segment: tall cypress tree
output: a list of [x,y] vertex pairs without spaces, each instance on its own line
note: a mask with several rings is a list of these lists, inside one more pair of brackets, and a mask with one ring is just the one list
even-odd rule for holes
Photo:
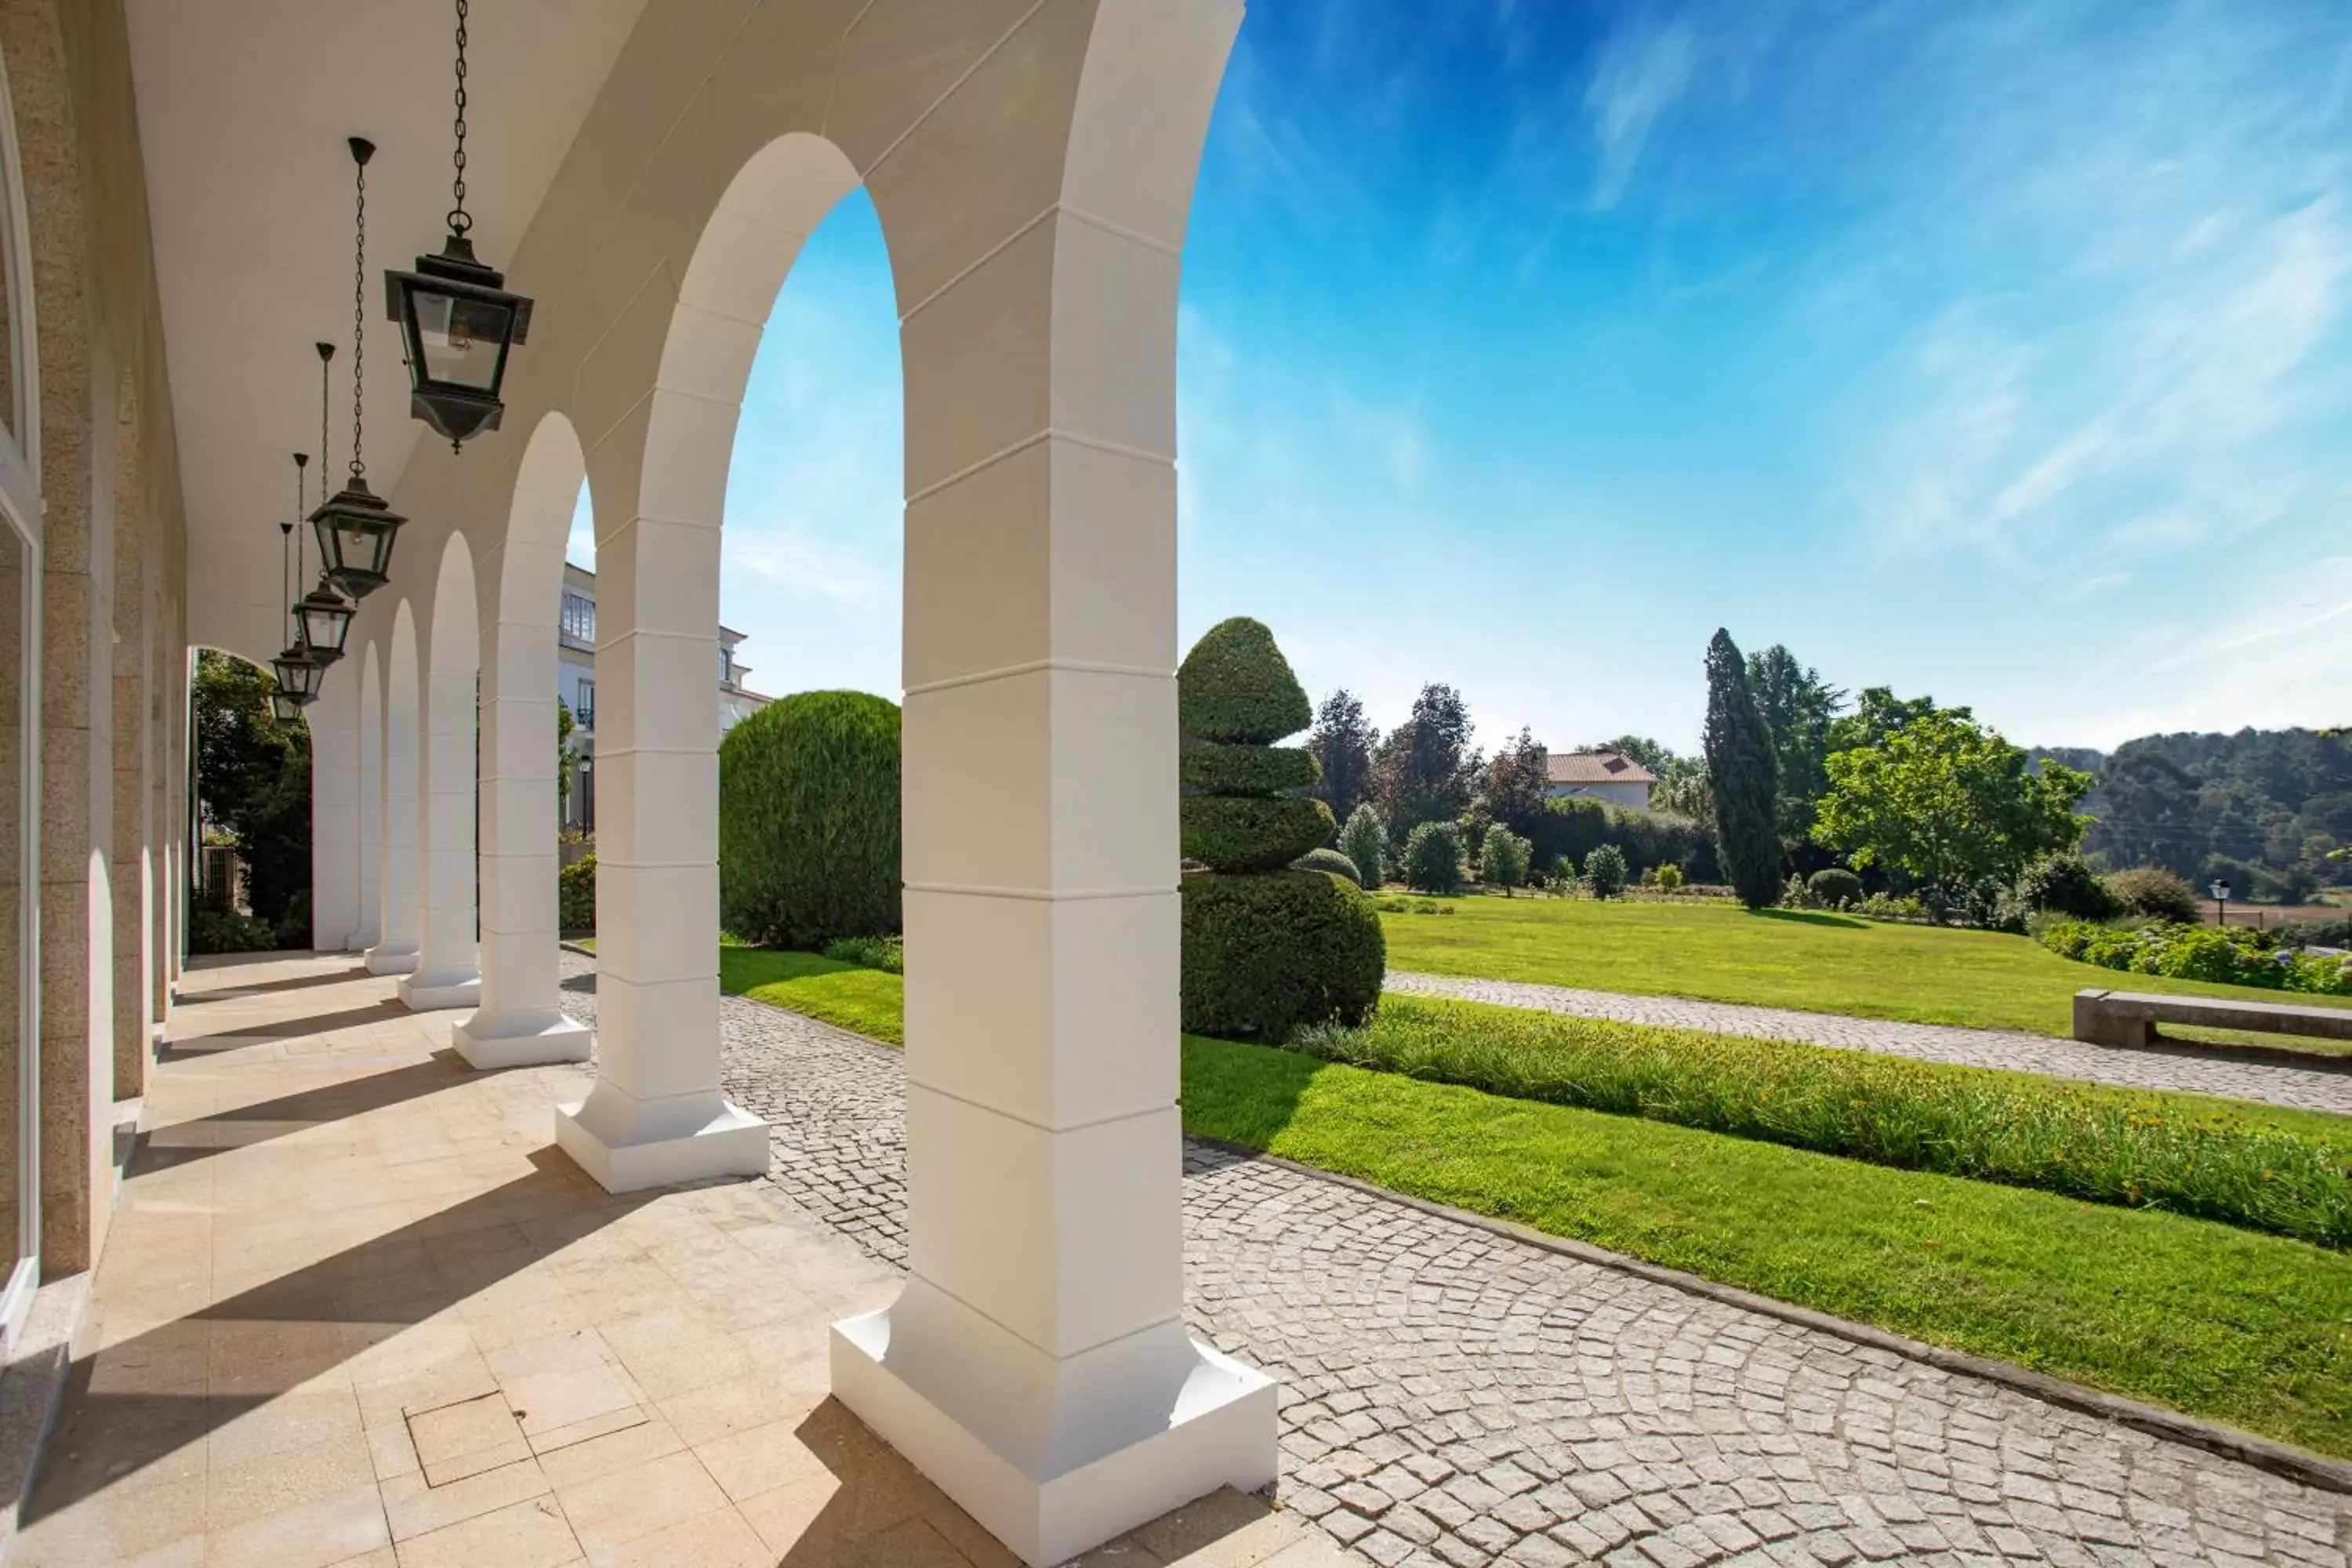
[[1752,692],[1746,662],[1726,630],[1719,628],[1710,642],[1706,659],[1709,700],[1703,743],[1712,784],[1720,862],[1738,899],[1749,908],[1767,908],[1778,901],[1781,857],[1776,824],[1777,767],[1771,734]]

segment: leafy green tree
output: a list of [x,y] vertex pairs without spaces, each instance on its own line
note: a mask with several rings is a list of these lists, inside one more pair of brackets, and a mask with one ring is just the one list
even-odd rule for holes
[[1462,842],[1459,827],[1452,822],[1424,822],[1415,826],[1406,840],[1402,873],[1407,887],[1413,891],[1440,896],[1458,895],[1462,887]]
[[1358,868],[1360,883],[1369,890],[1377,890],[1383,883],[1387,870],[1388,841],[1385,827],[1378,813],[1368,800],[1356,805],[1339,833],[1337,848]]
[[1622,852],[1613,845],[1605,844],[1595,848],[1587,859],[1583,879],[1597,899],[1605,900],[1622,895],[1627,883],[1627,864]]
[[1482,758],[1467,745],[1473,726],[1466,702],[1453,687],[1434,683],[1425,686],[1415,701],[1411,717],[1380,744],[1373,765],[1371,793],[1391,834],[1408,834],[1422,823],[1456,820],[1469,807],[1480,773]]
[[1709,695],[1703,746],[1712,786],[1720,863],[1739,900],[1749,908],[1770,907],[1780,896],[1781,855],[1776,823],[1778,773],[1770,733],[1748,683],[1747,664],[1727,631],[1719,628],[1711,639],[1705,662]]
[[1534,830],[1545,809],[1549,783],[1547,748],[1533,740],[1531,731],[1524,727],[1517,736],[1505,744],[1486,764],[1476,803],[1488,821],[1504,825],[1513,833],[1525,837]]
[[1814,828],[1817,842],[1845,854],[1857,868],[1881,867],[1932,887],[1956,891],[1988,878],[2010,884],[2033,860],[2075,848],[2090,824],[2074,809],[2092,785],[2091,775],[2052,762],[2032,768],[2027,754],[1961,710],[1944,710],[1912,718],[1875,744],[1833,752],[1827,764],[1831,784]]
[[1362,704],[1350,691],[1340,688],[1326,699],[1318,710],[1305,746],[1320,763],[1321,777],[1311,792],[1328,805],[1336,821],[1346,822],[1370,795],[1373,752],[1380,741],[1379,731],[1368,722]]
[[1818,800],[1827,788],[1825,765],[1831,728],[1844,705],[1845,692],[1829,686],[1813,668],[1801,665],[1785,647],[1777,644],[1748,658],[1748,681],[1771,738],[1779,779],[1775,822],[1785,852],[1795,852],[1808,844]]
[[302,719],[280,726],[270,716],[274,678],[260,667],[218,650],[201,649],[192,689],[198,797],[207,824],[235,837],[247,868],[247,889],[254,917],[275,926],[300,914],[298,897],[306,908],[311,880],[310,735]]
[[562,807],[568,805],[576,758],[572,741],[576,725],[574,715],[567,704],[559,698],[556,704],[557,739],[556,779],[560,816]]
[[1507,896],[1526,880],[1532,849],[1531,842],[1498,822],[1487,831],[1482,845],[1480,859],[1480,879],[1486,887],[1502,889]]
[[[1876,744],[1911,721],[1937,711],[1931,697],[1897,700],[1888,687],[1867,688],[1859,694],[1854,710],[1835,719],[1829,726],[1826,743],[1830,753]],[[1950,710],[1966,717],[1967,709]]]

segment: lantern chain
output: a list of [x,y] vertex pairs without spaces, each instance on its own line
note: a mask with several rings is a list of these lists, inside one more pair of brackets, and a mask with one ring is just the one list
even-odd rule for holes
[[330,435],[331,407],[331,363],[335,345],[322,342],[316,345],[321,363],[320,422],[320,458],[322,479],[322,505],[326,500],[325,489],[331,463]]
[[447,217],[450,234],[463,237],[470,231],[471,219],[466,209],[466,186],[467,120],[467,62],[468,0],[456,0],[455,121],[455,137],[453,193],[454,205]]
[[357,163],[355,225],[353,397],[353,443],[349,472],[355,480],[364,479],[362,420],[363,392],[365,250],[365,161]]

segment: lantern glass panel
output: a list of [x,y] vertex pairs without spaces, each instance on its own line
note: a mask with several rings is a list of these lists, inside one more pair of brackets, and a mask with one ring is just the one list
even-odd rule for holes
[[289,723],[299,717],[300,710],[297,704],[282,694],[273,693],[270,701],[273,720],[282,724]]
[[509,305],[440,293],[421,287],[412,292],[417,349],[425,379],[474,391],[494,392],[499,384],[502,361],[515,314]]
[[352,605],[323,587],[303,599],[299,606],[304,640],[316,656],[341,657],[352,616]]

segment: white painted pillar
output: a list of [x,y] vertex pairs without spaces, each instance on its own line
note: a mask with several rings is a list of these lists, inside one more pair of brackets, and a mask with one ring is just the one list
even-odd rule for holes
[[717,651],[720,510],[736,412],[732,402],[658,387],[650,399],[645,460],[635,514],[609,522],[607,506],[628,507],[627,486],[591,481],[598,515],[598,620],[596,731],[598,972],[597,1080],[584,1102],[558,1109],[559,1145],[611,1192],[716,1176],[764,1174],[770,1159],[767,1125],[725,1100],[719,1089],[717,835]]
[[360,655],[359,721],[356,743],[358,792],[355,808],[357,820],[358,908],[351,948],[364,952],[379,941],[381,898],[379,884],[382,864],[383,707],[381,670],[373,643]]
[[312,756],[312,946],[315,951],[336,952],[349,948],[359,926],[359,821],[361,815],[358,767],[359,682],[347,659],[330,670],[320,698],[307,710]]
[[366,952],[366,966],[373,973],[406,975],[415,968],[418,953],[419,842],[418,763],[422,743],[413,619],[404,605],[397,612],[386,673],[379,879],[379,941]]
[[[830,1352],[834,1394],[1028,1563],[1056,1563],[1223,1484],[1254,1489],[1276,1478],[1276,1388],[1265,1376],[1191,1339],[1183,1321],[1177,820],[1175,321],[1185,193],[1238,7],[1138,0],[1095,9],[1092,39],[1063,44],[1073,16],[1038,12],[867,173],[898,273],[907,384],[904,773],[908,1280],[889,1309],[835,1325]],[[1001,126],[1070,90],[1066,47],[1091,53],[1075,114],[1122,133],[1072,133],[1066,170],[1059,140]]]
[[[417,1011],[476,1006],[481,998],[476,900],[477,648],[472,622],[475,609],[471,572],[454,573],[445,567],[436,598],[425,687],[425,707],[419,808],[422,877],[418,915],[420,943],[416,969],[398,984],[402,1003]],[[463,543],[452,542],[452,555],[463,554]]]
[[[476,1068],[489,1068],[589,1059],[592,1032],[564,1014],[560,1005],[557,889],[556,626],[507,618],[493,626],[485,643],[482,714],[481,1000],[478,1011],[457,1025],[452,1039],[460,1055]],[[562,547],[509,537],[505,551],[547,555],[543,562],[506,561],[503,571],[562,581]],[[568,521],[570,499],[557,498]]]

